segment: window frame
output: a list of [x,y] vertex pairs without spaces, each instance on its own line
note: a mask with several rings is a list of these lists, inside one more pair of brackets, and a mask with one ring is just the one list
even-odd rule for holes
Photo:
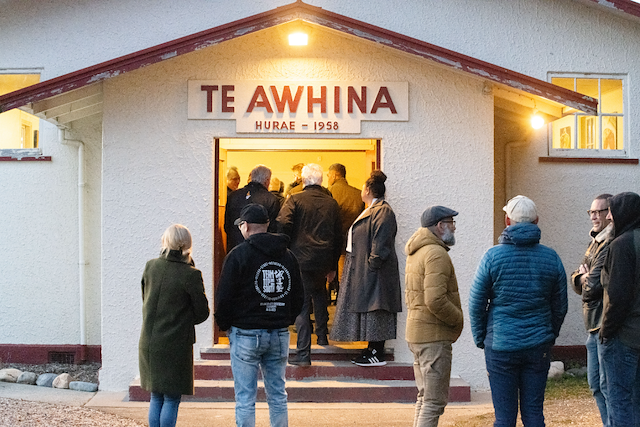
[[[625,159],[630,158],[629,117],[629,109],[628,74],[616,73],[607,74],[603,73],[550,72],[548,75],[548,80],[551,84],[553,78],[569,78],[574,79],[574,90],[575,90],[577,79],[598,79],[598,97],[602,96],[600,88],[602,80],[620,80],[622,83],[622,94],[623,98],[622,103],[623,110],[622,114],[606,113],[602,116],[601,109],[601,99],[598,99],[598,112],[597,116],[598,124],[598,141],[601,146],[602,140],[602,125],[603,117],[621,117],[623,122],[622,128],[623,136],[623,149],[619,150],[602,149],[564,148],[553,148],[553,122],[549,123],[547,128],[548,134],[548,153],[549,157],[572,158],[615,159]],[[572,138],[577,146],[578,122],[580,117],[594,117],[593,115],[580,112],[573,112],[568,115],[573,115],[573,133]]]

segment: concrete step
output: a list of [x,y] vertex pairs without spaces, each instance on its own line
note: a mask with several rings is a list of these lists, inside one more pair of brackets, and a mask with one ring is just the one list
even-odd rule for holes
[[[403,364],[395,362],[388,362],[384,367],[362,367],[346,361],[317,361],[313,360],[312,365],[307,367],[288,365],[285,374],[287,380],[325,379],[346,380],[356,380],[363,379],[383,381],[397,380],[414,381],[414,376],[412,364]],[[195,380],[229,380],[233,379],[230,360],[203,360],[194,362]]]
[[[356,381],[316,380],[288,381],[286,387],[289,402],[315,402],[319,403],[336,402],[367,402],[371,403],[392,402],[414,402],[416,395],[415,383],[411,381],[395,381],[385,382],[360,380]],[[195,380],[195,396],[183,396],[183,401],[218,402],[234,402],[234,395],[233,380],[207,381]],[[149,394],[141,389],[139,385],[139,379],[130,385],[129,392],[129,401],[149,401]],[[266,402],[263,381],[258,382],[258,401]]]
[[[393,349],[387,349],[386,354],[387,365],[378,367],[361,367],[351,363],[349,359],[361,353],[362,345],[321,346],[312,345],[312,365],[308,367],[287,365],[286,371],[288,402],[315,402],[319,403],[342,402],[373,403],[399,402],[408,403],[415,402],[417,391],[415,384],[412,364],[397,363],[393,361]],[[213,347],[201,349],[201,359],[194,363],[195,395],[182,397],[184,401],[223,402],[234,402],[233,378],[230,364],[229,345],[218,344]],[[471,395],[470,386],[458,377],[451,378],[449,398],[451,402],[469,402]],[[139,378],[129,386],[129,400],[134,401],[149,401],[149,394],[140,388]],[[265,401],[263,381],[259,380],[258,389],[258,401]],[[290,350],[295,352],[295,345]]]
[[[311,352],[312,362],[319,361],[329,361],[333,360],[340,361],[349,361],[354,357],[359,355],[364,347],[363,345],[351,345],[353,344],[320,346],[315,344],[311,346]],[[229,344],[215,344],[214,346],[201,348],[200,353],[201,358],[205,360],[229,360]],[[387,348],[385,351],[385,357],[388,362],[394,360],[394,354],[393,349]],[[295,352],[295,345],[290,346],[290,354]]]

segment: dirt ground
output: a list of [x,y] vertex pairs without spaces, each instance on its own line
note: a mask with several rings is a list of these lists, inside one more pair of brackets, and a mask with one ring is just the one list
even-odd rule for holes
[[[582,427],[594,427],[602,424],[596,404],[591,396],[584,398],[558,399],[549,400],[545,401],[544,415],[547,427],[573,426]],[[446,412],[440,424],[441,426],[456,427],[492,427],[495,419],[492,410],[491,413],[467,417],[462,414],[455,416],[450,419],[446,416]],[[518,420],[517,426],[523,426],[522,422]]]

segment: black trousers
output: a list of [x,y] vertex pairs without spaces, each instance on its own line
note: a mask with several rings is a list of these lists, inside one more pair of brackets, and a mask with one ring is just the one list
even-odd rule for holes
[[299,358],[310,358],[311,340],[311,324],[310,315],[313,310],[315,321],[315,332],[318,337],[328,335],[328,317],[326,287],[326,274],[320,271],[302,271],[301,273],[304,289],[304,304],[301,312],[297,317],[295,323],[297,334],[297,353]]

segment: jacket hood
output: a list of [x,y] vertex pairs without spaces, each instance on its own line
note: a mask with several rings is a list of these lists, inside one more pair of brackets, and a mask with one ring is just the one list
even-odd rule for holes
[[499,243],[502,244],[525,245],[531,245],[539,243],[541,236],[541,232],[538,226],[532,223],[518,223],[508,227],[504,230],[499,238]]
[[613,196],[610,200],[610,210],[613,218],[615,237],[617,237],[627,231],[633,229],[640,227],[640,195],[632,192],[624,192]]
[[289,244],[289,238],[286,234],[266,233],[258,233],[249,237],[246,241],[257,250],[267,255],[279,257],[285,253]]
[[434,234],[427,228],[421,227],[412,235],[408,241],[405,246],[405,255],[411,255],[417,251],[421,248],[428,245],[438,245],[444,247],[448,252],[450,249],[443,241]]

